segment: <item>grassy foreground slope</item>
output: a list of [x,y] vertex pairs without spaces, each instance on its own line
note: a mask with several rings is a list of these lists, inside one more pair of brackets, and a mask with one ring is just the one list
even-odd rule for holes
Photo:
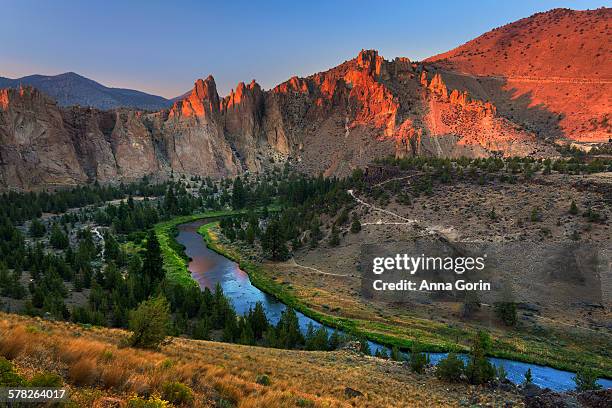
[[[146,351],[121,346],[129,334],[123,330],[93,327],[89,328],[65,322],[55,322],[9,314],[0,314],[0,355],[9,359],[23,377],[28,378],[43,371],[59,374],[70,389],[71,402],[68,406],[82,407],[99,406],[118,406],[135,394],[156,394],[167,381],[179,381],[191,388],[195,395],[193,406],[246,407],[434,407],[457,406],[464,402],[502,406],[507,401],[514,401],[516,406],[522,406],[519,396],[463,384],[450,384],[439,381],[430,374],[416,375],[400,363],[360,355],[351,351],[315,352],[275,349],[175,338],[158,351]],[[258,384],[257,377],[267,375],[271,382],[267,386]],[[353,397],[346,394],[347,386],[364,394]]]

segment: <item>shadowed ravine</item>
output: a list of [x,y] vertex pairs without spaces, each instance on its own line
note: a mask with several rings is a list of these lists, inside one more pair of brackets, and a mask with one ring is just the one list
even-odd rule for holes
[[[198,228],[211,220],[203,219],[178,226],[177,242],[185,247],[185,252],[190,260],[188,267],[193,278],[197,281],[201,288],[209,287],[212,291],[219,282],[225,294],[232,302],[237,313],[241,315],[247,313],[249,309],[254,307],[257,302],[262,302],[268,318],[274,325],[279,321],[282,311],[286,309],[285,305],[252,285],[246,272],[242,271],[236,263],[215,252],[207,247],[202,237],[197,232]],[[575,386],[573,379],[574,373],[544,366],[497,358],[490,358],[491,362],[497,366],[503,364],[508,374],[508,379],[516,383],[522,383],[526,370],[531,368],[534,384],[557,391],[573,390]],[[304,333],[311,322],[315,328],[321,326],[321,324],[299,312],[296,312],[301,329]],[[430,353],[431,362],[435,364],[447,355],[444,353]],[[378,349],[387,347],[377,343],[369,342],[372,353]],[[612,380],[603,379],[598,382],[607,388],[612,388]]]

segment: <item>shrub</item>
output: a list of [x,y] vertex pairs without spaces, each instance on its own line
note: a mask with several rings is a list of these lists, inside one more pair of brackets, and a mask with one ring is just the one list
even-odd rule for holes
[[263,374],[265,375],[258,375],[256,379],[256,383],[264,386],[268,386],[272,384],[271,383],[270,379],[267,375]]
[[410,366],[413,371],[417,373],[423,373],[428,363],[429,365],[429,357],[424,353],[410,353]]
[[501,365],[497,366],[497,378],[501,381],[507,380],[507,374],[508,374],[503,364],[499,364]]
[[414,342],[412,346],[409,358],[409,364],[412,370],[417,373],[423,373],[426,367],[429,363],[429,356],[425,353],[421,352],[422,348],[418,342]]
[[579,211],[577,206],[575,202],[576,201],[572,201],[570,206],[569,213],[573,215],[577,215]]
[[367,355],[371,355],[371,351],[370,346],[368,340],[364,337],[359,339],[360,350],[360,353]]
[[296,402],[296,406],[301,408],[305,408],[314,407],[315,405],[313,401],[308,399],[302,398],[298,398]]
[[361,224],[358,218],[356,217],[354,217],[350,229],[351,233],[356,233],[360,231],[361,229]]
[[528,368],[528,369],[525,373],[524,380],[523,384],[526,385],[532,384],[532,373],[530,368]]
[[143,301],[138,308],[130,313],[129,328],[133,332],[129,341],[132,346],[144,348],[158,348],[167,336],[170,323],[170,312],[168,303],[163,296]]
[[438,378],[444,380],[454,382],[460,381],[461,374],[463,374],[465,368],[464,363],[455,353],[449,353],[447,357],[441,360],[436,367],[435,373]]
[[391,360],[396,361],[402,361],[402,357],[400,353],[399,349],[397,346],[393,346],[391,350],[390,356]]
[[29,382],[30,387],[55,387],[55,388],[63,386],[63,380],[58,374],[52,373],[44,372],[46,373],[40,373],[33,376]]
[[193,391],[187,386],[179,382],[170,382],[163,384],[161,397],[165,400],[173,404],[178,405],[185,405],[190,404],[193,400]]
[[12,364],[7,360],[3,357],[0,357],[0,386],[20,386],[25,384],[25,380],[15,372]]
[[113,388],[118,390],[122,388],[128,380],[130,374],[129,370],[124,365],[115,363],[113,364],[105,365],[101,373],[101,378],[102,385],[106,388]]
[[602,386],[596,382],[597,378],[596,372],[592,369],[584,368],[576,373],[575,377],[572,378],[576,384],[576,391],[582,391],[597,390],[602,388]]
[[507,326],[515,326],[518,320],[517,315],[517,311],[515,302],[497,302],[494,306],[495,313],[498,318]]
[[91,358],[84,358],[79,360],[69,368],[68,375],[72,383],[79,386],[86,386],[94,384],[97,380],[99,373],[98,373],[95,360]]
[[147,399],[136,396],[130,398],[127,403],[127,408],[169,408],[172,406],[169,402],[162,399],[159,396],[155,395]]
[[28,343],[28,337],[26,331],[23,327],[18,327],[17,329],[12,331],[9,335],[0,337],[0,355],[10,360],[14,359],[19,356],[26,347]]

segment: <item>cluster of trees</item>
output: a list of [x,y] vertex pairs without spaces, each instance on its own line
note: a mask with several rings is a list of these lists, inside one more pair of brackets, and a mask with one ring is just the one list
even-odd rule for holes
[[[287,171],[276,178],[266,178],[248,184],[237,178],[233,185],[232,204],[235,209],[246,208],[251,212],[244,215],[222,220],[220,226],[223,234],[232,241],[239,240],[251,245],[256,244],[260,245],[267,257],[274,260],[284,260],[288,258],[291,251],[307,245],[313,248],[317,247],[325,237],[322,219],[331,220],[330,231],[327,242],[331,247],[339,244],[341,230],[348,230],[355,233],[360,231],[361,225],[356,215],[350,218],[350,211],[354,205],[354,201],[346,191],[359,180],[353,177],[345,179],[325,178],[321,176],[313,178]],[[259,200],[248,200],[251,191],[258,191]],[[270,202],[276,206],[275,211],[268,211],[267,206]],[[255,212],[256,208],[263,208],[263,211]]]
[[443,181],[448,181],[450,176],[460,178],[467,174],[490,174],[503,172],[509,175],[522,174],[528,178],[539,172],[543,174],[550,174],[552,170],[562,173],[571,174],[588,174],[612,170],[612,160],[602,158],[588,159],[583,156],[575,156],[570,158],[548,159],[538,159],[530,157],[520,157],[504,158],[496,157],[469,159],[464,157],[455,159],[449,158],[423,157],[411,157],[399,159],[390,157],[377,161],[379,163],[398,167],[402,170],[416,170],[435,174]]
[[[486,358],[486,353],[490,351],[492,345],[492,341],[490,335],[483,331],[479,331],[475,336],[466,362],[455,353],[449,353],[447,357],[441,360],[436,367],[435,375],[439,378],[451,382],[459,382],[465,379],[472,384],[484,384],[496,379],[500,381],[507,381],[507,373],[503,365],[496,367]],[[597,375],[594,370],[585,367],[577,372],[574,379],[578,391],[596,390],[603,388],[597,382]],[[525,373],[523,386],[533,385],[533,376],[530,368]]]
[[166,183],[158,184],[152,184],[145,178],[141,181],[136,183],[102,186],[97,183],[54,192],[36,192],[20,193],[12,191],[0,195],[0,218],[8,218],[16,223],[20,223],[40,216],[44,213],[61,213],[71,208],[79,208],[95,204],[101,204],[107,201],[125,198],[130,195],[140,195],[154,197],[163,195],[166,190]]

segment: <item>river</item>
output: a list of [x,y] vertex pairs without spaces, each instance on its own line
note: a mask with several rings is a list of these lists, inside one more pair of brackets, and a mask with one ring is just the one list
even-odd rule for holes
[[[286,308],[284,304],[252,285],[247,273],[241,270],[236,263],[208,248],[204,240],[197,232],[198,228],[211,220],[200,220],[179,225],[176,241],[185,247],[185,252],[190,260],[188,268],[193,278],[197,281],[201,288],[209,287],[212,291],[219,282],[225,294],[232,302],[237,313],[241,315],[246,313],[258,302],[262,303],[268,319],[275,324],[279,321],[281,314]],[[523,381],[525,372],[531,368],[534,384],[557,391],[573,390],[575,386],[573,379],[574,373],[539,365],[498,358],[489,358],[495,366],[503,365],[510,380],[517,384]],[[301,330],[305,332],[308,325],[312,324],[316,329],[322,325],[318,322],[296,311]],[[435,364],[447,355],[444,353],[429,353],[431,362]],[[388,351],[387,347],[373,342],[369,342],[370,348],[373,354],[377,349],[384,349]],[[597,381],[606,388],[612,388],[612,380],[602,379]]]

